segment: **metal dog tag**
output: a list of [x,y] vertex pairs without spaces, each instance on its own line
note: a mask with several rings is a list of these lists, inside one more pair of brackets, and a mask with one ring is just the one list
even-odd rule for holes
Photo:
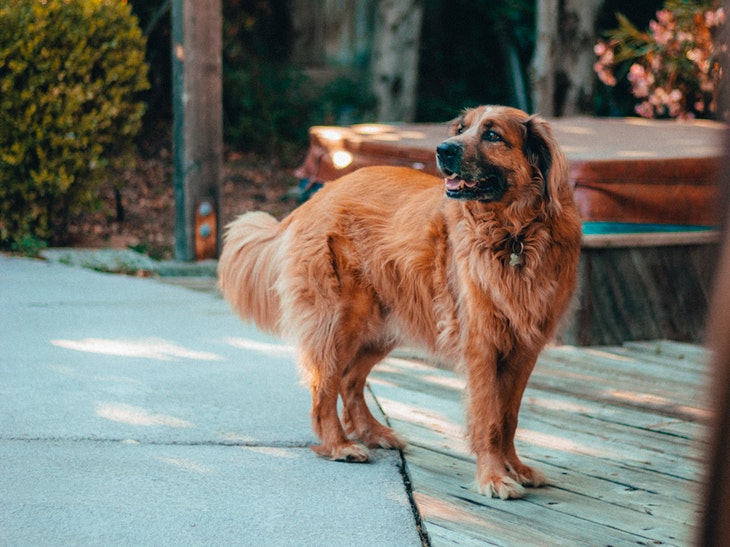
[[522,254],[518,254],[513,252],[512,254],[511,252],[509,264],[512,268],[518,265],[521,265],[523,262]]

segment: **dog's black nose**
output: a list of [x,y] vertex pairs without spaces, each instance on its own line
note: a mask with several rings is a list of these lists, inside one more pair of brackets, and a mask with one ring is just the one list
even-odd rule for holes
[[461,151],[461,147],[457,143],[445,141],[437,146],[437,157],[443,161],[447,161],[452,160],[458,157]]
[[461,161],[462,153],[462,147],[459,143],[447,140],[437,146],[436,154],[438,167],[447,175],[458,172]]

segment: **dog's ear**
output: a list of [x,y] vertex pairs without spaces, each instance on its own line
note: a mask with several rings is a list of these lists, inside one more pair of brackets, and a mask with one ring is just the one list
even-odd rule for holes
[[559,214],[562,209],[559,196],[567,185],[568,172],[566,159],[551,131],[548,123],[538,116],[532,115],[524,122],[526,133],[524,144],[524,154],[535,171],[535,175],[542,178],[545,203],[548,211],[554,214]]

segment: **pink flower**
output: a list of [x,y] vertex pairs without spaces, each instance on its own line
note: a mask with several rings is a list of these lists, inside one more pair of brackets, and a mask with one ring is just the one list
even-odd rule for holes
[[668,10],[664,9],[657,12],[656,14],[657,20],[651,20],[649,24],[650,31],[653,36],[656,43],[660,46],[666,46],[674,37],[674,33],[676,26],[673,14]]
[[726,18],[724,10],[721,6],[718,10],[714,11],[707,11],[704,16],[705,24],[709,29],[715,26],[719,26],[725,23]]
[[599,57],[598,61],[594,64],[593,68],[600,80],[605,84],[609,86],[615,86],[617,82],[612,70],[612,68],[614,61],[614,51],[613,46],[602,41],[599,41],[594,47],[595,54]]
[[630,68],[628,75],[628,78],[632,85],[632,92],[635,97],[640,98],[644,98],[648,96],[651,87],[655,82],[653,74],[647,72],[643,66],[635,62]]
[[614,60],[614,50],[613,46],[602,41],[599,41],[594,47],[594,52],[599,58],[599,62],[605,65],[609,65],[613,64]]
[[607,85],[612,87],[616,85],[617,82],[615,77],[610,68],[603,65],[599,62],[596,62],[593,67],[600,81]]
[[646,118],[654,118],[654,110],[651,104],[647,101],[644,101],[639,104],[635,106],[635,112],[639,115]]
[[681,31],[677,33],[676,37],[677,41],[682,42],[686,42],[690,43],[694,41],[695,38],[693,34],[688,32],[682,31]]
[[669,25],[673,24],[674,16],[670,10],[666,9],[663,9],[656,12],[657,21],[664,25]]
[[642,33],[628,22],[621,21],[621,27],[610,33],[608,39],[599,41],[594,47],[597,60],[593,67],[599,79],[611,87],[617,84],[614,71],[629,68],[627,78],[631,86],[631,93],[638,101],[634,111],[641,116],[651,118],[657,117],[692,118],[695,112],[702,115],[711,115],[717,110],[716,99],[721,62],[728,54],[728,46],[718,39],[719,33],[716,29],[726,23],[726,15],[723,8],[707,10],[693,6],[686,10],[677,8],[676,12],[665,8],[656,12],[655,19],[650,22],[648,32]]
[[668,100],[668,95],[665,89],[661,87],[657,87],[651,94],[648,99],[651,105],[659,110],[663,109]]
[[681,115],[683,111],[682,101],[683,97],[683,93],[678,89],[674,89],[669,92],[666,98],[666,103],[668,111],[670,117],[677,117]]

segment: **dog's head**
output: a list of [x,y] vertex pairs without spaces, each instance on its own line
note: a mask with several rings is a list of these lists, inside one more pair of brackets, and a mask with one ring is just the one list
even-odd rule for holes
[[518,109],[500,106],[483,106],[466,110],[452,125],[453,136],[437,146],[437,165],[445,176],[446,195],[453,199],[493,202],[516,198],[516,194],[523,196],[531,191],[556,213],[560,207],[558,196],[560,186],[566,184],[567,174],[567,163],[546,122],[537,116],[531,116]]

